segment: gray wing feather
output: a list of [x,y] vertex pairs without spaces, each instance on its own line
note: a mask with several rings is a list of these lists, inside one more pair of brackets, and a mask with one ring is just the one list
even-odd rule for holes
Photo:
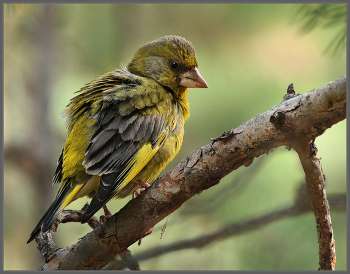
[[142,116],[144,117],[143,121],[140,126],[135,136],[134,140],[137,141],[145,141],[148,140],[144,138],[146,134],[147,130],[149,127],[150,122],[151,118],[151,116]]
[[143,143],[149,141],[154,143],[163,129],[167,114],[161,115],[139,116],[135,115],[137,114],[124,116],[108,116],[108,114],[103,118],[108,124],[101,124],[97,131],[91,139],[86,151],[83,163],[88,174],[99,175],[115,172],[121,172],[127,165],[136,153]]
[[161,132],[163,128],[163,126],[165,122],[166,116],[164,115],[160,116],[156,116],[154,117],[155,119],[153,129],[153,130],[150,136],[150,140],[153,142],[155,141]]
[[154,115],[151,116],[147,116],[147,120],[148,120],[147,126],[145,134],[143,138],[144,140],[148,140],[152,142],[156,141],[153,139],[151,139],[151,136],[154,130],[156,118],[156,116]]

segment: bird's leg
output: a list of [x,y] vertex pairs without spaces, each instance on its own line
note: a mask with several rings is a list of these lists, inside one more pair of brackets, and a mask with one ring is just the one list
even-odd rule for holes
[[106,205],[104,205],[103,208],[104,211],[104,215],[100,216],[100,222],[103,223],[112,216],[111,212],[108,210]]
[[110,211],[108,210],[106,205],[104,205],[103,208],[105,216],[109,218],[113,216],[112,215]]
[[149,187],[151,186],[146,182],[138,181],[137,183],[143,188],[140,188],[136,189],[133,193],[133,199],[137,197],[136,196],[140,195],[142,191],[143,191]]

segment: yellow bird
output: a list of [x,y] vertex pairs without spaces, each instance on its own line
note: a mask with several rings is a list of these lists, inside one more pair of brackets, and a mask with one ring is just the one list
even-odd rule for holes
[[198,71],[198,66],[193,45],[182,37],[170,35],[145,44],[138,49],[130,63],[126,67],[108,73],[87,84],[78,91],[78,95],[73,98],[65,109],[68,135],[63,148],[53,180],[53,185],[61,184],[60,188],[54,201],[32,232],[27,243],[31,242],[41,231],[45,232],[50,229],[58,214],[68,205],[75,200],[87,195],[92,199],[80,223],[86,222],[113,197],[123,198],[131,194],[141,186],[145,186],[154,180],[178,152],[182,144],[184,132],[184,122],[189,116],[189,103],[187,99],[188,88],[208,88],[207,84]]

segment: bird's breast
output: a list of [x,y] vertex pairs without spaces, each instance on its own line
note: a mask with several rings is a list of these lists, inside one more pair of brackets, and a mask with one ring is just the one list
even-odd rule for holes
[[176,156],[180,149],[183,141],[184,131],[184,121],[180,110],[177,106],[174,111],[174,115],[168,128],[166,129],[169,131],[164,141],[160,146],[158,151],[146,166],[140,174],[144,178],[139,178],[143,181],[149,182],[155,179],[159,174],[167,165]]

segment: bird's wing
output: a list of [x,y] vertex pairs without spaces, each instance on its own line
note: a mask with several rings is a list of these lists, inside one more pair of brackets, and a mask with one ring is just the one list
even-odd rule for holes
[[60,155],[59,159],[57,163],[57,167],[52,181],[53,186],[61,182],[62,178],[62,172],[63,156],[63,148],[62,151]]
[[138,116],[135,112],[125,116],[115,116],[108,121],[103,123],[92,137],[85,153],[85,157],[83,163],[88,174],[97,175],[102,175],[114,172],[121,172],[125,169],[125,165],[133,160],[136,161],[136,154],[141,150],[146,149],[144,145],[149,144],[152,150],[157,149],[161,141],[159,138],[161,132],[165,130],[168,113]]
[[174,123],[172,117],[173,113],[172,106],[173,102],[172,95],[161,86],[153,82],[144,84],[143,80],[138,79],[131,81],[125,82],[107,90],[103,91],[103,98],[99,113],[104,113],[99,118],[99,125],[92,136],[86,149],[83,164],[86,174],[101,176],[100,185],[97,192],[86,211],[84,216],[82,222],[86,221],[134,178],[145,166],[153,157],[168,135],[173,129]]

